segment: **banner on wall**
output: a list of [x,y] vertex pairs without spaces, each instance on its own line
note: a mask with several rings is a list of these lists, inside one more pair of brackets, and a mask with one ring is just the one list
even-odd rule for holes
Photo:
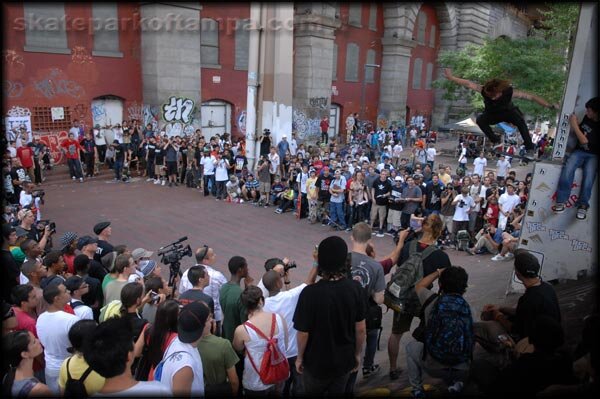
[[[17,141],[17,133],[20,132],[20,128],[24,127],[28,133],[27,134],[27,142],[32,141],[31,134],[32,129],[31,124],[31,116],[27,115],[22,116],[8,116],[5,118],[6,134],[9,141]],[[21,136],[21,140],[23,139]]]
[[64,120],[64,108],[62,107],[52,107],[51,110],[52,119],[53,121],[60,120]]

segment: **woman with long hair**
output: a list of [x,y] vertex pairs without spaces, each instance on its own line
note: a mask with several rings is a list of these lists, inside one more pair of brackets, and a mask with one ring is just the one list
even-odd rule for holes
[[5,367],[7,371],[2,382],[2,392],[4,397],[17,397],[52,396],[53,393],[48,386],[44,384],[34,377],[33,362],[36,357],[43,353],[43,349],[39,340],[29,331],[22,330],[9,333],[2,338]]
[[523,114],[512,102],[512,97],[533,101],[544,107],[558,109],[558,105],[551,104],[539,96],[524,91],[514,90],[509,81],[496,78],[489,80],[482,85],[475,83],[471,81],[453,76],[451,69],[447,68],[444,71],[445,77],[449,80],[459,85],[481,93],[485,105],[484,112],[477,117],[476,122],[479,127],[493,144],[498,144],[502,142],[501,138],[494,133],[491,126],[500,122],[507,122],[516,126],[521,134],[526,151],[525,157],[534,157],[534,146],[526,123],[524,119]]
[[523,205],[525,205],[528,199],[529,191],[525,182],[526,181],[519,181],[517,190],[517,194],[520,198]]
[[150,291],[144,297],[144,286],[141,284],[136,282],[134,283],[128,283],[122,288],[120,297],[121,303],[120,316],[129,320],[133,333],[134,341],[136,341],[140,335],[144,327],[148,322],[139,314],[138,310],[145,304],[151,302]]
[[177,323],[179,312],[179,302],[169,299],[158,305],[154,323],[146,325],[135,344],[134,353],[136,357],[142,356],[135,374],[136,381],[147,381],[158,363],[162,360],[165,351],[174,338],[177,337]]
[[351,220],[349,225],[350,229],[353,225],[366,219],[366,211],[368,200],[368,191],[365,186],[364,177],[364,173],[361,171],[356,171],[355,176],[350,185],[350,194],[348,197],[348,203],[351,208]]
[[246,351],[245,361],[242,381],[246,396],[261,396],[275,394],[279,385],[283,386],[284,379],[277,384],[264,384],[259,375],[259,371],[266,348],[267,342],[257,331],[261,331],[264,336],[270,337],[273,330],[273,338],[277,338],[277,347],[284,357],[287,349],[287,324],[284,318],[276,313],[263,311],[265,301],[261,289],[255,286],[249,286],[241,293],[241,301],[248,311],[248,321],[237,327],[234,334],[233,345],[234,349],[239,352]]

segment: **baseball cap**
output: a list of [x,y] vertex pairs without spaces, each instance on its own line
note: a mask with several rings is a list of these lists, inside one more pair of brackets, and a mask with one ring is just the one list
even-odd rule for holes
[[111,223],[107,221],[105,221],[103,222],[97,223],[93,228],[94,233],[97,235],[101,234],[101,232],[105,229],[110,226]]
[[90,236],[87,235],[80,238],[79,239],[77,243],[77,249],[80,250],[87,245],[97,243],[98,241],[94,238]]
[[396,181],[402,181],[402,178],[399,176],[397,176],[393,179]]
[[515,270],[525,277],[529,278],[533,278],[538,277],[540,270],[540,265],[538,259],[534,255],[527,251],[523,249],[517,249],[514,253],[514,262]]
[[153,251],[149,251],[143,248],[137,248],[132,251],[132,257],[136,263],[139,259],[144,258],[148,258],[152,256],[153,255]]
[[178,337],[181,342],[186,343],[192,343],[201,338],[206,321],[209,315],[209,310],[208,306],[198,301],[192,302],[183,307],[178,316]]
[[84,283],[84,279],[82,277],[78,276],[72,276],[68,278],[67,278],[65,282],[63,283],[69,292],[73,292],[80,288],[83,283]]
[[153,260],[144,260],[140,262],[139,267],[140,271],[143,273],[144,277],[148,276],[153,272],[156,267],[156,262]]

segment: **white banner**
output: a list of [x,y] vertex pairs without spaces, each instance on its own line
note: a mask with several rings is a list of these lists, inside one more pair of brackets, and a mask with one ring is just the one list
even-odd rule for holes
[[[7,140],[12,141],[17,141],[17,134],[20,133],[20,128],[25,128],[26,132],[26,136],[25,142],[32,142],[31,125],[31,117],[28,115],[25,116],[7,116],[5,119]],[[21,136],[19,140],[24,140],[25,137]]]

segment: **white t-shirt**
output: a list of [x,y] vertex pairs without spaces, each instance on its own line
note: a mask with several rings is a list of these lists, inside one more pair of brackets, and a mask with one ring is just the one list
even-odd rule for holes
[[473,199],[475,204],[475,209],[474,207],[473,212],[479,212],[481,208],[481,206],[480,202],[475,202],[475,197],[477,196],[480,200],[481,198],[481,189],[482,185],[480,183],[477,187],[473,184],[469,189],[469,193],[470,195]]
[[435,148],[429,148],[426,150],[427,154],[427,160],[428,162],[432,162],[435,161],[435,156],[436,158],[437,153]]
[[[247,351],[250,355],[259,371],[263,355],[266,349],[266,340],[258,336],[254,330],[246,326],[244,326],[250,338],[250,341],[246,342],[245,345]],[[251,363],[248,355],[245,355],[244,363],[243,379],[242,380],[244,388],[254,391],[262,391],[268,389],[274,385],[264,385]],[[285,342],[285,333],[283,328],[282,315],[276,314],[277,332],[275,336],[277,339],[277,345],[282,354],[286,354],[287,350]],[[262,331],[266,335],[270,334],[270,327],[268,331]]]
[[116,140],[120,143],[123,143],[123,130],[120,128],[113,128],[114,140]]
[[49,369],[59,371],[63,361],[71,355],[66,349],[71,346],[68,336],[69,331],[73,324],[80,319],[76,316],[63,311],[51,312],[46,311],[39,316],[36,322],[36,327],[39,339],[44,348],[44,354],[46,366]]
[[478,157],[473,161],[474,169],[474,174],[478,174],[479,176],[483,176],[485,168],[487,165],[487,159],[483,157]]
[[278,154],[271,154],[271,152],[268,156],[269,161],[271,162],[270,165],[269,172],[272,174],[276,174],[280,163],[280,159]]
[[289,149],[291,156],[295,156],[297,152],[298,144],[297,146],[297,141],[293,138],[292,138],[289,143]]
[[22,190],[20,194],[20,198],[19,203],[22,207],[25,207],[31,205],[33,201],[33,197],[32,194],[28,194],[25,190]]
[[503,160],[498,160],[497,163],[497,176],[500,177],[505,177],[507,174],[508,170],[511,166],[510,162],[506,160],[502,161]]
[[[220,287],[228,281],[224,275],[219,271],[207,265],[203,265],[207,271],[210,279],[209,283],[210,284],[203,289],[203,293],[210,296],[213,299],[215,308],[215,313],[214,317],[215,321],[221,321],[223,318],[222,312],[219,300]],[[179,287],[179,293],[182,294],[188,290],[193,288],[188,278],[188,269],[183,273]]]
[[293,325],[293,318],[299,296],[302,290],[308,285],[304,283],[288,291],[280,291],[277,295],[269,297],[265,297],[265,304],[263,310],[279,314],[286,320],[288,329],[288,345],[286,357],[289,358],[297,356],[298,352],[297,344],[296,340],[297,332]]
[[[453,218],[454,221],[469,221],[469,210],[475,206],[474,201],[472,197],[468,196],[464,196],[460,194],[456,196],[454,201],[456,204],[455,212]],[[464,200],[464,206],[460,207],[460,202]]]
[[[71,307],[72,307],[75,314],[81,320],[93,320],[93,312],[91,308],[83,303],[83,302],[79,300],[73,299],[71,302]],[[73,308],[73,303],[77,302],[81,303],[77,306]]]
[[160,382],[156,381],[140,381],[135,385],[125,390],[112,393],[103,393],[99,392],[91,397],[146,397],[144,396],[152,397],[156,396],[161,397],[173,397],[172,392],[164,385]]
[[204,175],[214,175],[215,173],[215,168],[216,158],[212,155],[208,157],[204,157],[201,159],[201,163],[203,167],[203,171]]
[[78,141],[80,129],[77,127],[72,127],[71,129],[70,127],[69,133],[74,135],[74,139]]
[[502,206],[502,211],[508,213],[510,213],[514,208],[517,205],[521,202],[521,198],[517,195],[516,194],[510,195],[508,193],[504,193],[499,197],[498,204],[500,206]]
[[461,151],[461,153],[459,157],[459,163],[464,164],[468,163],[467,162],[467,151],[466,147],[463,147]]
[[[204,387],[203,366],[198,349],[187,343],[182,343],[177,336],[171,343],[165,352],[163,359],[168,359],[163,365],[161,380],[160,382],[173,393],[173,377],[178,371],[185,367],[191,367],[193,372],[193,379],[191,387],[191,396],[204,396]],[[181,352],[171,357],[170,355],[176,352]]]
[[393,157],[400,157],[403,150],[403,148],[401,144],[396,144],[393,148]]
[[216,169],[215,177],[216,181],[228,181],[229,179],[227,171],[228,170],[229,162],[225,159],[220,159],[217,164]]
[[106,145],[106,141],[104,133],[104,129],[94,129],[94,141],[97,146],[99,146]]
[[297,182],[300,183],[300,192],[304,194],[308,193],[307,192],[307,186],[306,186],[309,175],[306,173],[302,172],[297,175]]

